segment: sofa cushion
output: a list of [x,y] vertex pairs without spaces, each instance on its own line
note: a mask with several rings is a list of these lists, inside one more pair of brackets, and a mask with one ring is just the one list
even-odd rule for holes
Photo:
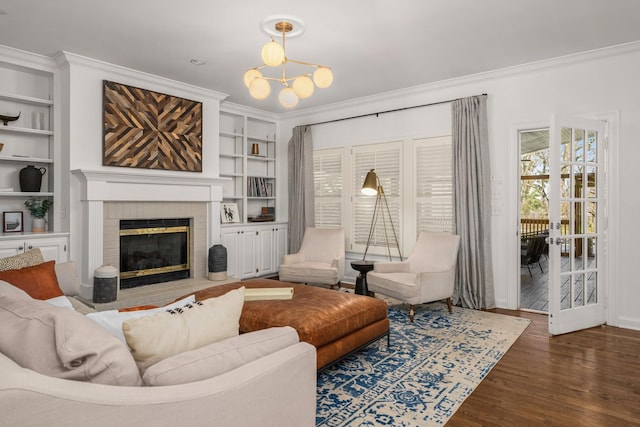
[[35,248],[23,253],[13,256],[2,258],[0,258],[0,271],[11,270],[18,269],[35,265],[45,262],[44,258],[39,248]]
[[49,261],[37,265],[11,270],[0,271],[0,279],[10,283],[22,289],[34,299],[44,300],[64,295],[58,284],[54,266],[55,261]]
[[77,274],[77,267],[75,261],[65,261],[67,262],[55,263],[55,272],[60,287],[64,294],[68,296],[79,296],[81,284]]
[[122,326],[124,335],[133,355],[140,369],[144,370],[151,365],[173,355],[198,348],[223,339],[238,335],[239,331],[239,321],[244,301],[244,286],[224,295],[201,302],[196,302],[183,308],[125,321]]
[[101,326],[124,343],[127,343],[122,330],[122,326],[124,322],[130,319],[145,317],[164,312],[171,309],[180,308],[188,304],[195,302],[195,296],[192,295],[181,299],[164,307],[142,310],[128,311],[122,312],[118,310],[113,310],[99,311],[87,314],[87,317]]
[[145,372],[143,378],[145,385],[158,386],[183,384],[202,380],[216,376],[275,352],[299,342],[298,334],[292,327],[286,326],[266,329],[236,336],[204,346],[200,348],[171,356],[149,367]]
[[142,383],[138,369],[129,351],[121,342],[84,316],[72,310],[51,305],[43,301],[3,294],[0,298],[0,351],[9,357],[21,366],[46,375],[66,379],[113,385],[136,386]]

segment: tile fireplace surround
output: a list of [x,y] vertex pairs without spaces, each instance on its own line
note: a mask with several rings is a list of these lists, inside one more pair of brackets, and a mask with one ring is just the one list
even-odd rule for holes
[[97,267],[107,264],[119,267],[119,219],[191,218],[191,279],[204,279],[207,274],[207,260],[208,248],[219,240],[220,225],[219,214],[223,179],[178,175],[174,176],[156,173],[134,173],[118,171],[101,171],[75,170],[71,173],[81,181],[81,193],[83,232],[83,258],[80,264],[82,288],[81,297],[91,300],[93,292],[93,273]]

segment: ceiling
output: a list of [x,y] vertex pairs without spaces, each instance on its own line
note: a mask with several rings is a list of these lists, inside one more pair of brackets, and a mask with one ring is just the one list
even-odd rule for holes
[[[286,111],[277,103],[278,83],[273,81],[271,97],[263,101],[252,100],[241,79],[247,69],[261,64],[260,48],[269,39],[261,28],[262,20],[272,16],[292,16],[305,23],[305,32],[298,37],[287,39],[287,56],[293,59],[331,66],[335,76],[331,88],[316,90],[313,96],[300,102],[296,109],[309,108],[345,100],[640,40],[640,0],[325,0],[321,2],[294,0],[249,1],[191,0],[0,0],[0,44],[49,56],[62,50],[225,93],[229,101],[278,113]],[[192,65],[190,59],[206,61],[204,65]]]

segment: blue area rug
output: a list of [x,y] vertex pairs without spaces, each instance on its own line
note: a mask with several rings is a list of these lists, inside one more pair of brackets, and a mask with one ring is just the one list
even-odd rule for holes
[[391,346],[387,347],[387,339],[381,339],[367,348],[324,371],[318,376],[316,426],[442,426],[447,421],[510,347],[529,324],[529,320],[503,315],[453,307],[453,313],[449,314],[444,304],[417,305],[414,324],[409,322],[408,305],[389,306],[389,315],[391,326]]

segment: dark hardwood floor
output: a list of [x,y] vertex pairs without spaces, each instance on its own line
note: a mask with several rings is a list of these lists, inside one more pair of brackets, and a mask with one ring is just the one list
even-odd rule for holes
[[497,309],[490,311],[531,319],[531,324],[447,423],[447,427],[460,426],[640,426],[640,331],[604,326],[554,337],[548,333],[546,315],[526,312]]

